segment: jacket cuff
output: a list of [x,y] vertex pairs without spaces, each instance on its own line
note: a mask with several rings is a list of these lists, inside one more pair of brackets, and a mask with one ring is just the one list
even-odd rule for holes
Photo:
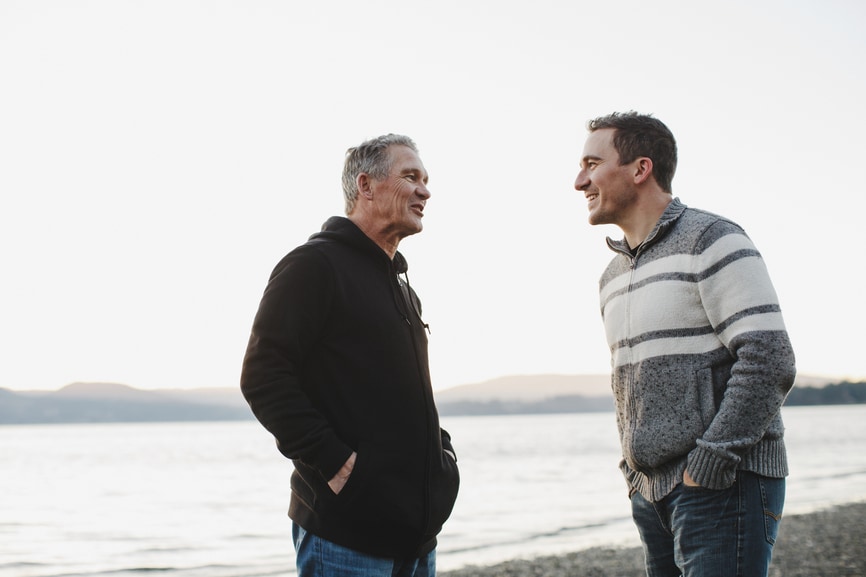
[[456,453],[451,442],[451,438],[449,433],[445,429],[440,429],[441,435],[441,441],[443,449],[452,452],[456,461]]

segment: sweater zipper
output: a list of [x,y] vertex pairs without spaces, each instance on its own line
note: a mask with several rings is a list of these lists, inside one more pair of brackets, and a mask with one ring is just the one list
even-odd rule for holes
[[[632,325],[632,288],[634,284],[638,257],[644,246],[640,246],[634,255],[627,255],[630,260],[630,267],[625,316],[627,325],[626,334],[629,339],[627,343],[628,351],[628,361],[627,366],[630,367],[628,374],[628,402],[627,413],[632,414],[636,407],[636,399],[637,395],[634,384],[635,380],[633,365],[632,336],[633,336]],[[629,451],[633,460],[634,458],[634,441],[637,419],[633,418],[629,418]]]

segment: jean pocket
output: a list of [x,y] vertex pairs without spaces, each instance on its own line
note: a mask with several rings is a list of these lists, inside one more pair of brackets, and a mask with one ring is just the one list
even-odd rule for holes
[[760,487],[761,499],[763,511],[765,538],[770,545],[774,545],[778,536],[779,529],[782,517],[785,495],[785,480],[758,476],[758,482]]

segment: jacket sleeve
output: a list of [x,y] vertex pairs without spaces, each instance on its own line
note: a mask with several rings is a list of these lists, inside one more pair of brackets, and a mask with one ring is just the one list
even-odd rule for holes
[[[744,454],[762,440],[775,420],[795,378],[795,358],[783,320],[779,303],[763,259],[745,233],[732,223],[722,221],[715,224],[715,240],[700,252],[698,278],[701,301],[717,335],[728,350],[733,360],[726,383],[721,383],[721,392],[715,416],[689,456],[687,469],[695,481],[705,487],[720,489],[733,483],[737,467]],[[731,229],[719,233],[718,227]]]
[[280,452],[292,459],[297,459],[318,471],[326,481],[331,479],[350,456],[352,449],[340,440],[324,416],[314,407],[301,382],[301,368],[324,329],[334,292],[333,277],[328,261],[314,249],[302,246],[286,256],[275,268],[266,287],[254,320],[241,374],[241,390],[253,413],[260,422],[275,438]]

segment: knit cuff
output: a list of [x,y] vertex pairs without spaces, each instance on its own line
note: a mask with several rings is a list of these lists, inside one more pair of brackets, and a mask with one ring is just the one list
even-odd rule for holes
[[701,486],[713,490],[721,490],[730,487],[736,480],[737,461],[732,460],[728,457],[724,458],[707,448],[699,445],[688,455],[687,470],[692,479]]

